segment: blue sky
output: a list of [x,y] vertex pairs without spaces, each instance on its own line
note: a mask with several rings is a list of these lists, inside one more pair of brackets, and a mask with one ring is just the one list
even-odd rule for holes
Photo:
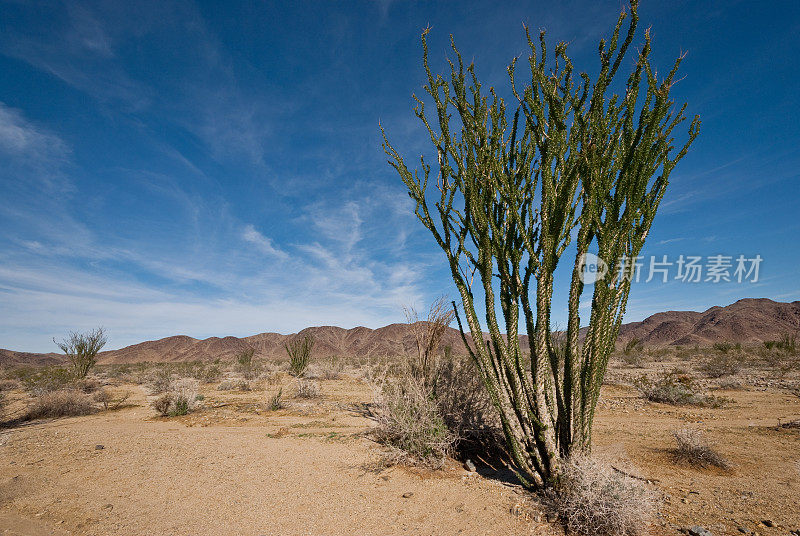
[[[295,331],[311,325],[378,326],[403,320],[402,304],[424,305],[439,294],[455,295],[441,253],[413,215],[413,206],[381,150],[378,121],[408,158],[427,150],[424,133],[412,112],[411,92],[422,92],[420,31],[429,24],[433,66],[441,70],[451,32],[466,58],[474,58],[484,84],[507,88],[505,68],[512,57],[526,52],[521,22],[547,29],[551,40],[568,40],[577,69],[595,69],[597,41],[613,27],[621,2],[263,2],[256,6],[233,2],[10,2],[0,8],[0,347],[32,351],[55,351],[51,337],[104,324],[110,334],[109,348],[179,333],[200,337]],[[688,51],[674,95],[703,119],[702,134],[674,174],[644,255],[762,256],[758,283],[653,282],[634,285],[626,321],[667,309],[701,310],[749,296],[785,301],[800,299],[797,277],[800,185],[800,114],[796,97],[800,66],[800,5],[795,2],[644,2],[640,12],[643,27],[652,26],[655,64],[663,71],[681,51]]]

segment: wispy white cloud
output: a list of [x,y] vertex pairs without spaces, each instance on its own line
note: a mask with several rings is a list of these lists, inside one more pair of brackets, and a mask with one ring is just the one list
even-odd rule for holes
[[247,224],[243,229],[242,234],[242,239],[256,246],[264,254],[282,259],[288,259],[288,254],[276,247],[271,239],[265,236],[260,232],[251,224]]

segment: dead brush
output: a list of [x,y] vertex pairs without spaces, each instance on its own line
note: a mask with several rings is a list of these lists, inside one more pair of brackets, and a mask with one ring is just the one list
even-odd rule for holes
[[712,466],[727,470],[731,468],[730,462],[709,444],[701,431],[696,429],[687,427],[674,431],[673,434],[677,445],[673,452],[673,457],[676,462],[681,462],[700,467],[707,467]]
[[31,420],[45,418],[52,418],[87,415],[94,412],[94,407],[88,396],[78,390],[70,389],[59,390],[42,393],[33,400],[26,413],[23,420]]
[[411,376],[387,379],[381,387],[372,411],[372,415],[377,424],[372,433],[376,440],[390,448],[391,463],[404,463],[439,468],[452,452],[456,437],[448,428],[428,390]]
[[579,456],[570,458],[564,466],[556,490],[556,507],[560,518],[568,532],[585,536],[634,536],[646,533],[649,523],[656,511],[656,495],[645,483],[634,479],[593,458]]
[[295,398],[310,399],[315,399],[320,397],[321,393],[319,385],[317,382],[311,380],[300,379],[297,383],[295,394]]

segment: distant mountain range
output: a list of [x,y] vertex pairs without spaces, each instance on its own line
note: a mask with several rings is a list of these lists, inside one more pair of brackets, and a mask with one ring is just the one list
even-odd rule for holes
[[[294,334],[263,333],[243,338],[232,337],[199,339],[181,335],[136,344],[117,350],[102,352],[99,356],[99,363],[174,362],[221,359],[230,360],[247,347],[255,347],[257,356],[263,358],[281,358],[285,356],[284,343],[309,335],[315,339],[314,356],[321,358],[343,356],[363,358],[376,358],[401,355],[414,351],[415,341],[411,326],[407,324],[394,324],[376,329],[360,327],[349,329],[330,326],[311,327]],[[619,344],[623,344],[635,337],[650,346],[678,345],[708,345],[722,341],[748,343],[779,339],[783,335],[800,333],[800,301],[785,303],[762,299],[743,299],[724,307],[713,307],[704,312],[676,311],[657,313],[640,322],[624,324],[620,331]],[[52,364],[62,362],[63,356],[55,353],[39,354],[0,349],[0,364],[10,365],[29,364]],[[450,328],[444,337],[443,344],[451,345],[454,349],[463,348],[458,330]],[[527,347],[527,336],[521,336],[522,347]]]

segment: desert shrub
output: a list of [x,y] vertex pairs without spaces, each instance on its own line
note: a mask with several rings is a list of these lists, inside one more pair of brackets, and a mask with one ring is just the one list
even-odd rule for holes
[[182,378],[171,383],[170,388],[153,402],[153,407],[163,416],[174,416],[185,415],[192,411],[196,404],[198,394],[197,389],[197,380],[189,378]]
[[96,363],[96,357],[99,352],[107,341],[103,328],[100,327],[87,333],[83,333],[71,332],[65,340],[59,342],[53,339],[56,344],[66,355],[71,365],[73,374],[77,378],[84,378]]
[[89,398],[83,393],[77,390],[71,389],[64,389],[54,391],[44,392],[36,397],[32,402],[25,415],[25,420],[30,420],[44,418],[51,418],[86,415],[93,412],[94,408]]
[[739,343],[734,344],[727,342],[718,342],[713,344],[713,349],[721,353],[726,354],[732,350],[737,350],[737,351],[741,350],[741,344]]
[[701,364],[700,369],[705,375],[711,378],[718,378],[735,374],[741,370],[743,360],[741,356],[726,353],[713,355],[707,359]]
[[644,376],[634,380],[634,385],[644,398],[649,401],[674,405],[690,405],[718,407],[724,404],[726,399],[701,393],[690,377],[669,373],[653,381]]
[[282,397],[283,391],[281,387],[275,394],[271,396],[268,405],[270,410],[275,411],[285,408],[285,404]]
[[39,368],[22,368],[17,371],[17,376],[27,390],[37,396],[44,393],[66,389],[73,383],[74,378],[71,371],[63,367],[55,366],[48,366]]
[[589,457],[572,457],[564,466],[558,483],[556,504],[560,518],[565,526],[571,533],[589,536],[631,536],[645,533],[648,525],[656,510],[655,494],[644,483],[619,472],[607,465]]
[[320,389],[318,383],[307,379],[305,380],[299,380],[297,386],[295,396],[298,398],[310,399],[317,398],[321,396]]
[[340,378],[344,367],[344,363],[334,356],[327,363],[309,366],[306,370],[305,377],[308,379],[335,380]]
[[217,390],[224,391],[249,391],[252,389],[249,381],[242,379],[229,379],[222,382],[217,386]]
[[214,383],[220,380],[223,374],[221,369],[219,365],[213,364],[202,369],[202,370],[198,376],[197,379],[203,383]]
[[623,350],[623,354],[627,356],[633,353],[634,351],[641,352],[643,345],[641,340],[635,337],[633,337],[625,346]]
[[303,375],[310,362],[311,353],[314,343],[313,337],[309,336],[283,344],[289,356],[289,370],[292,375],[299,378]]
[[172,367],[165,365],[156,368],[148,375],[147,384],[151,395],[154,395],[164,393],[168,391],[172,384]]
[[393,448],[395,461],[439,467],[451,452],[456,439],[455,435],[448,429],[437,404],[425,387],[411,375],[385,380],[373,409],[373,416],[378,424],[372,432],[377,441]]
[[104,409],[108,409],[109,405],[113,400],[113,395],[108,389],[102,389],[97,391],[93,397],[94,401],[102,404]]
[[93,378],[81,378],[83,379],[78,379],[73,383],[74,387],[82,391],[87,394],[93,393],[97,391],[102,387],[101,383],[97,380]]
[[644,356],[639,353],[623,353],[622,362],[626,365],[630,367],[641,368],[644,363]]
[[172,407],[173,403],[173,397],[172,393],[166,392],[159,396],[153,401],[152,406],[160,415],[164,416],[168,416]]
[[437,364],[435,377],[431,382],[431,394],[448,429],[455,438],[454,448],[459,449],[478,445],[492,449],[505,443],[499,433],[499,418],[495,409],[473,363],[465,356],[454,356],[447,351],[445,357]]
[[673,436],[677,444],[676,449],[673,451],[674,459],[679,462],[684,462],[701,467],[713,466],[725,469],[730,469],[730,463],[708,443],[700,430],[689,428],[684,428],[673,432]]

